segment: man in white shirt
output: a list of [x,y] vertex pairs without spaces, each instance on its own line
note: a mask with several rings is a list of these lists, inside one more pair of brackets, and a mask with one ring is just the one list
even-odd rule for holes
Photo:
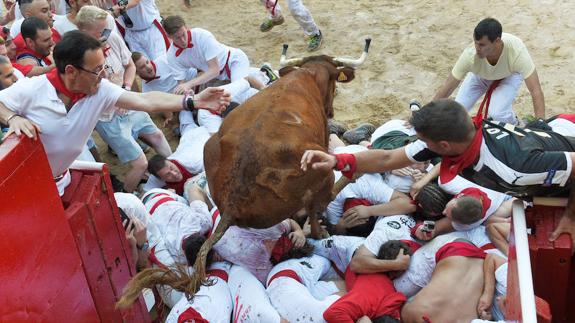
[[[10,126],[9,133],[14,132],[18,135],[22,133],[31,138],[36,138],[36,129],[39,133],[61,196],[70,181],[68,168],[84,147],[101,114],[117,107],[152,112],[175,111],[198,107],[205,107],[219,112],[229,104],[229,95],[222,90],[210,88],[195,96],[179,96],[155,92],[141,94],[126,91],[104,79],[106,73],[105,58],[99,41],[79,31],[70,31],[54,49],[54,57],[57,68],[45,76],[21,80],[9,88],[0,92],[0,121]],[[29,89],[46,89],[42,96]]]
[[129,0],[124,8],[125,12],[132,22],[131,28],[120,15],[121,7],[117,4],[110,9],[112,13],[122,25],[126,26],[124,37],[131,50],[141,52],[151,59],[155,59],[160,56],[166,53],[170,46],[170,42],[161,24],[162,19],[154,0]]
[[[174,46],[171,46],[168,51],[168,61],[171,65],[174,71],[174,75],[175,79],[183,82],[176,87],[174,93],[179,94],[193,89],[214,79],[223,80],[228,80],[232,83],[239,81],[245,81],[244,77],[248,76],[250,72],[250,63],[248,58],[242,50],[235,48],[229,47],[217,41],[212,33],[202,28],[196,28],[188,29],[182,17],[178,16],[169,16],[163,20],[163,25],[168,35],[173,42]],[[188,81],[184,82],[185,74],[191,67],[203,72],[196,77]]]
[[[97,131],[105,142],[113,149],[122,163],[129,163],[130,169],[126,172],[124,182],[124,190],[129,193],[136,189],[147,168],[147,158],[135,138],[140,138],[151,145],[158,153],[166,157],[173,153],[164,135],[156,126],[149,115],[142,111],[129,111],[118,109],[102,114],[96,126]],[[130,89],[134,80],[136,69],[131,57],[131,53],[121,38],[106,27],[108,14],[103,10],[94,6],[84,6],[77,15],[76,20],[79,29],[104,43],[104,54],[106,62],[110,69],[107,79],[125,89]]]
[[[78,29],[76,22],[76,17],[81,8],[88,5],[92,5],[92,0],[66,0],[66,2],[70,8],[70,11],[64,16],[60,19],[54,20],[54,28],[62,35],[69,31]],[[117,34],[119,36],[121,36],[118,31],[114,18],[109,14],[106,16],[107,22],[107,26],[106,28]]]
[[488,89],[494,81],[501,80],[493,92],[488,115],[495,120],[513,124],[517,123],[516,116],[512,109],[512,103],[518,92],[522,80],[524,79],[532,98],[535,117],[545,119],[545,106],[544,97],[535,66],[524,43],[516,36],[502,32],[501,24],[493,18],[485,18],[474,29],[474,43],[464,50],[454,67],[450,75],[444,84],[438,91],[433,100],[448,98],[461,81],[465,78],[455,100],[464,106],[467,110],[471,110],[476,102]]

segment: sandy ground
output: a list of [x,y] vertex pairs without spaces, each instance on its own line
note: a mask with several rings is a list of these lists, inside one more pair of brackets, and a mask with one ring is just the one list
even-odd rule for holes
[[[575,66],[574,62],[575,22],[572,18],[575,13],[575,2],[547,0],[533,1],[393,1],[371,0],[303,0],[325,36],[323,46],[317,53],[335,56],[356,56],[361,53],[364,37],[373,38],[368,60],[356,73],[356,79],[349,83],[340,85],[334,105],[336,119],[352,126],[364,121],[379,125],[391,118],[407,116],[407,102],[414,97],[425,103],[431,99],[448,74],[463,49],[472,42],[473,27],[483,18],[491,16],[502,22],[504,32],[515,34],[525,42],[536,65],[545,97],[548,116],[561,112],[573,112],[575,104],[574,80]],[[264,7],[256,0],[192,0],[191,9],[184,8],[182,0],[155,0],[163,16],[182,14],[190,27],[200,27],[210,30],[218,40],[230,46],[241,48],[249,57],[253,66],[259,66],[264,62],[269,62],[277,69],[282,43],[290,43],[289,56],[306,56],[304,35],[299,26],[288,13],[286,0],[279,0],[287,21],[266,34],[259,32],[259,25],[266,15]],[[515,111],[521,116],[533,113],[531,97],[523,85],[514,104]],[[117,160],[106,153],[103,147],[103,157],[111,163],[114,172],[120,173],[126,168],[117,166]],[[177,142],[171,139],[173,149]]]

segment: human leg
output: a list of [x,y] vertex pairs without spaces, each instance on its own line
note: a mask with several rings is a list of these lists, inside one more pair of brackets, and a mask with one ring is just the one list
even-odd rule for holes
[[510,76],[502,80],[497,87],[493,91],[488,114],[493,120],[499,121],[512,124],[516,124],[517,120],[516,116],[512,108],[512,104],[523,81],[523,77],[519,73],[515,73]]
[[268,13],[268,16],[260,26],[260,31],[265,32],[271,30],[274,26],[283,24],[284,20],[282,15],[281,8],[277,2],[279,0],[260,0],[260,3],[265,6]]
[[472,109],[477,100],[486,92],[491,82],[483,79],[472,73],[468,73],[461,85],[456,96],[455,101],[456,101],[465,107],[468,111]]

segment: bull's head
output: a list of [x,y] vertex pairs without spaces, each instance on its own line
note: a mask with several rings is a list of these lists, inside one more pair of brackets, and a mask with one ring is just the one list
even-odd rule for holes
[[359,59],[353,59],[337,57],[333,58],[329,56],[324,55],[299,58],[286,59],[288,45],[284,43],[280,63],[281,68],[279,76],[284,76],[290,72],[300,68],[305,68],[311,71],[314,75],[324,99],[324,107],[328,118],[333,118],[333,103],[336,86],[336,82],[347,83],[354,79],[354,69],[363,64],[367,56],[371,40],[369,38],[365,40],[364,51]]

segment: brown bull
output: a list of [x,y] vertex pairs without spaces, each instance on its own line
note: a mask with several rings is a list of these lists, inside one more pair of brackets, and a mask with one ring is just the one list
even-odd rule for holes
[[327,150],[329,139],[327,119],[333,117],[333,101],[336,87],[335,82],[348,82],[354,79],[354,67],[359,65],[365,60],[370,40],[366,40],[365,52],[360,59],[354,60],[317,56],[298,59],[284,60],[288,45],[284,45],[281,63],[286,66],[280,70],[281,78],[271,86],[251,98],[227,116],[218,131],[205,145],[204,162],[211,194],[222,215],[222,219],[213,235],[204,243],[196,259],[193,283],[196,292],[205,278],[205,262],[208,251],[221,237],[230,225],[254,228],[268,228],[294,215],[303,208],[309,216],[313,235],[320,235],[317,214],[323,211],[332,198],[331,193],[334,181],[333,172],[313,170],[304,172],[300,169],[300,160],[305,150]]

